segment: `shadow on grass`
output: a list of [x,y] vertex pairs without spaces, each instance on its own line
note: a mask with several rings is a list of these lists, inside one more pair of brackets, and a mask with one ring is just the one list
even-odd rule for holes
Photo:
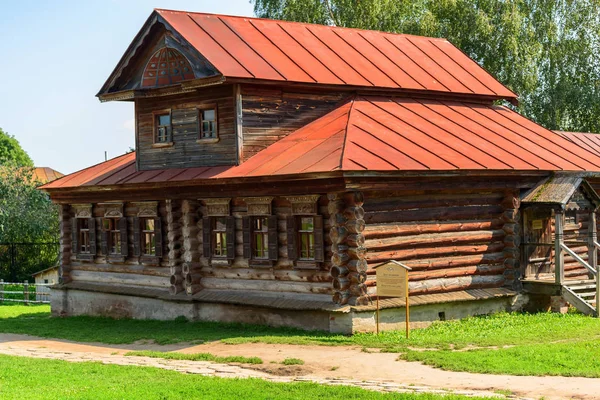
[[147,341],[159,344],[173,344],[183,342],[197,344],[220,340],[231,343],[240,342],[252,342],[335,345],[354,344],[350,337],[318,331],[306,331],[290,328],[277,328],[260,325],[253,325],[234,323],[202,322],[191,322],[181,318],[170,321],[120,319],[80,316],[64,318],[52,317],[49,312],[22,313],[22,314],[1,319],[0,333],[24,334],[48,338],[64,339],[81,342],[97,342],[109,344],[129,344],[141,341]]

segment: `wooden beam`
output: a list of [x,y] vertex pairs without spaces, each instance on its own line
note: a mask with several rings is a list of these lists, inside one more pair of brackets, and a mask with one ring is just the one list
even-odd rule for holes
[[555,212],[555,283],[562,285],[564,280],[564,255],[562,251],[564,238],[563,235],[563,222],[564,214],[562,210]]

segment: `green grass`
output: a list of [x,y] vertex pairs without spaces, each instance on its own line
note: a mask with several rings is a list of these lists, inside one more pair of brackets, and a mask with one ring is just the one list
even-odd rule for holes
[[285,358],[287,359],[283,360],[281,364],[286,365],[304,365],[304,361],[300,359],[296,358]]
[[482,349],[463,351],[408,351],[401,354],[401,358],[410,361],[419,361],[440,368],[453,371],[462,371],[495,374],[503,374],[533,376],[575,376],[595,378],[600,378],[600,340],[532,345],[523,345],[509,348],[491,349]]
[[226,400],[233,399],[257,400],[270,399],[287,400],[291,399],[390,400],[460,400],[468,398],[454,395],[414,394],[386,394],[364,390],[359,388],[342,386],[323,386],[311,383],[272,383],[257,379],[235,379],[215,378],[164,370],[156,368],[109,365],[97,363],[71,363],[63,361],[25,358],[0,355],[0,396],[3,400],[56,399],[108,400],[119,399],[167,400],[184,399]]
[[258,325],[232,324],[211,322],[189,322],[181,318],[174,321],[137,320],[123,319],[117,320],[99,317],[50,318],[49,306],[39,306],[0,306],[0,333],[19,333],[45,337],[65,339],[83,342],[100,342],[110,344],[126,344],[141,340],[153,341],[159,344],[220,341],[231,344],[254,343],[311,345],[351,345],[369,348],[378,348],[392,352],[402,352],[408,347],[444,349],[456,348],[535,344],[566,340],[582,340],[600,337],[600,320],[578,314],[508,314],[504,313],[491,316],[469,318],[464,320],[436,323],[427,329],[413,330],[408,341],[403,330],[383,333],[379,336],[370,333],[347,336],[317,331],[306,331],[290,328],[275,328]]
[[177,360],[200,361],[208,361],[220,363],[233,363],[256,364],[262,364],[263,360],[258,357],[230,356],[222,357],[214,355],[210,353],[197,353],[189,354],[174,352],[144,351],[132,351],[125,354],[125,356],[137,356]]
[[[413,330],[408,341],[404,336],[404,331],[385,332],[378,336],[374,334],[339,335],[322,332],[309,332],[288,328],[273,328],[265,326],[206,322],[189,322],[181,318],[174,321],[122,320],[92,317],[50,318],[48,306],[0,306],[0,333],[19,333],[84,342],[99,342],[113,344],[124,344],[142,340],[152,341],[161,344],[184,342],[196,343],[218,341],[232,344],[247,343],[293,344],[300,345],[352,345],[367,349],[378,348],[382,351],[401,353],[401,358],[421,362],[448,370],[519,375],[554,375],[600,377],[600,346],[596,344],[600,338],[600,320],[575,313],[563,314],[542,313],[538,314],[501,314],[433,324],[428,329]],[[475,348],[467,351],[456,351],[470,347]]]

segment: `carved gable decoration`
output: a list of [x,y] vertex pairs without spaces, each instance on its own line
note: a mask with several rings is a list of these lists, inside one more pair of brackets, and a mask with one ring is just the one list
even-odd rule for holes
[[186,80],[196,79],[190,63],[180,52],[172,48],[164,47],[154,53],[150,58],[143,72],[141,87],[146,88],[156,87],[170,85]]
[[104,216],[106,218],[119,218],[123,217],[123,203],[98,203],[99,206],[104,208],[105,209]]
[[91,218],[92,216],[92,204],[73,204],[70,206],[74,209],[75,218]]
[[588,210],[592,209],[592,210],[596,208],[594,204],[590,200],[584,191],[581,186],[577,189],[567,204],[566,209],[569,210]]
[[271,204],[274,197],[252,197],[250,198],[246,198],[242,199],[246,202],[248,209],[248,215],[259,216],[264,215],[269,216],[272,212]]
[[284,198],[291,202],[293,215],[314,215],[318,214],[317,206],[317,202],[321,195],[305,195],[301,196],[288,196]]
[[158,202],[137,202],[132,204],[134,204],[134,206],[138,207],[138,217],[149,217],[156,218],[158,215],[157,210],[158,206]]
[[207,216],[230,216],[230,198],[215,198],[213,199],[200,199],[206,204],[207,208]]

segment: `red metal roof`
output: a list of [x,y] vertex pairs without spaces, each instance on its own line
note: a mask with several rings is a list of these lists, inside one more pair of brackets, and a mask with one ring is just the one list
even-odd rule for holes
[[157,13],[176,31],[180,34],[225,77],[383,88],[419,90],[491,96],[499,98],[516,99],[516,95],[500,83],[476,63],[445,39],[414,36],[293,22],[156,9]]
[[505,107],[452,101],[441,101],[394,97],[358,96],[258,153],[240,166],[188,168],[144,171],[136,171],[134,153],[127,154],[72,174],[45,185],[43,189],[70,188],[82,186],[175,182],[282,175],[291,175],[337,171],[450,171],[454,170],[527,171],[600,171],[600,138],[582,134],[558,133],[545,129]]
[[555,132],[576,144],[600,156],[600,134],[592,133],[573,132],[555,131]]
[[53,181],[65,175],[61,173],[48,167],[36,167],[33,172],[33,179],[40,183],[45,183]]

